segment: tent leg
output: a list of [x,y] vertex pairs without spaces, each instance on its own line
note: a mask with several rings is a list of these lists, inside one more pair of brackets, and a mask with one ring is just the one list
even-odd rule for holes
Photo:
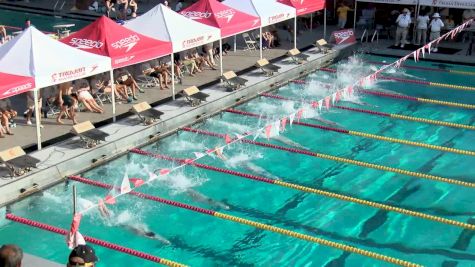
[[353,17],[354,23],[353,28],[356,33],[356,22],[357,10],[357,6],[358,0],[356,0],[355,2],[354,15],[354,19]]
[[294,19],[294,49],[298,48],[297,47],[297,15]]
[[237,37],[238,36],[234,35],[234,52],[236,52],[237,48]]
[[37,144],[37,149],[40,150],[42,149],[41,138],[41,131],[40,127],[41,123],[40,119],[41,117],[39,105],[39,98],[38,93],[39,95],[38,89],[34,89],[34,106],[36,126]]
[[222,43],[222,39],[219,40],[220,56],[220,76],[223,76],[223,58]]
[[116,86],[114,82],[113,71],[111,68],[110,73],[110,79],[112,91],[112,106],[113,122],[116,122],[116,104],[115,102],[116,96],[115,97]]
[[172,81],[172,99],[175,100],[175,78],[174,61],[174,55],[173,53],[170,55],[171,59],[171,73],[172,79],[171,77]]
[[259,30],[260,34],[260,39],[259,37],[260,41],[260,59],[264,58],[263,57],[263,52],[262,45],[263,43],[262,38],[263,40],[262,35],[262,28],[261,26]]
[[324,12],[324,32],[323,36],[324,34],[324,39],[326,39],[327,31],[327,10],[325,7]]
[[310,31],[314,30],[313,29],[313,13],[311,13],[310,18]]

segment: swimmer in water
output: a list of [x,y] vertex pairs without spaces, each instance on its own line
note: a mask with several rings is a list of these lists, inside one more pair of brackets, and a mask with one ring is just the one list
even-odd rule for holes
[[302,149],[308,150],[309,149],[296,142],[288,138],[281,135],[277,135],[279,136],[270,137],[273,139],[283,143],[289,146],[297,148]]
[[223,152],[223,148],[221,147],[216,147],[215,150],[216,151],[214,151],[218,158],[219,158],[224,161],[228,160],[227,159],[224,155]]
[[333,121],[325,119],[319,116],[316,117],[312,118],[309,118],[316,121],[317,121],[330,126],[335,127],[342,127],[341,125]]
[[170,245],[171,243],[170,241],[163,237],[153,232],[148,229],[143,225],[135,225],[119,224],[117,225],[137,235],[145,237],[150,239],[157,240],[166,245]]
[[212,198],[208,197],[201,193],[195,190],[191,189],[187,189],[186,192],[193,200],[206,204],[212,207],[217,208],[228,210],[230,209],[230,207],[219,201],[213,200]]

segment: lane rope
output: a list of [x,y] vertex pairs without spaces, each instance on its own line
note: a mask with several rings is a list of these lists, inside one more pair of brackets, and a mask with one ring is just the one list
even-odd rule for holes
[[475,225],[452,220],[437,216],[427,214],[376,202],[362,199],[319,189],[312,188],[279,180],[264,177],[240,172],[236,171],[203,164],[195,162],[190,162],[189,160],[170,157],[165,155],[157,154],[136,148],[130,150],[131,153],[137,154],[163,160],[172,161],[181,164],[187,163],[188,165],[203,169],[235,176],[256,181],[280,186],[300,191],[340,200],[354,203],[379,209],[398,213],[424,219],[449,225],[471,230],[475,230]]
[[[467,71],[454,70],[435,68],[419,66],[403,65],[402,65],[399,67],[409,69],[416,69],[421,70],[438,72],[451,73],[465,75],[475,75],[475,72]],[[376,61],[365,61],[368,63],[378,65],[387,65],[387,63],[380,62]]]
[[[128,193],[137,197],[150,200],[172,206],[212,216],[226,220],[254,227],[260,229],[270,231],[295,238],[307,241],[353,253],[359,254],[364,256],[402,266],[410,266],[419,267],[420,265],[407,261],[366,250],[325,239],[319,238],[282,228],[269,225],[227,214],[182,203],[134,191]],[[86,184],[110,190],[115,188],[113,185],[107,184],[101,182],[78,176],[70,176],[69,179]]]
[[[471,156],[475,156],[475,152],[466,150],[434,145],[406,140],[389,137],[378,135],[355,131],[314,124],[302,122],[294,121],[293,124],[313,128],[346,134],[356,136],[372,139],[401,144],[430,149],[440,151],[453,153],[458,154]],[[267,116],[257,114],[234,109],[228,109],[224,111],[226,112],[246,116],[265,119]]]
[[[475,87],[469,86],[457,85],[441,83],[425,81],[421,80],[416,80],[401,78],[395,77],[381,76],[383,75],[377,77],[380,79],[385,80],[396,81],[404,83],[416,84],[421,85],[436,87],[446,88],[460,90],[475,91]],[[335,73],[338,71],[337,70],[329,68],[320,68],[319,70],[327,72]]]
[[[241,142],[244,143],[251,144],[263,147],[299,154],[306,155],[329,160],[373,169],[396,173],[414,177],[424,179],[436,181],[445,183],[450,184],[473,188],[475,187],[475,183],[462,181],[461,180],[451,179],[439,176],[400,169],[377,164],[370,163],[341,157],[334,156],[326,154],[313,152],[299,149],[280,146],[267,143],[258,142],[246,139],[242,139]],[[181,130],[188,132],[220,138],[225,138],[225,134],[221,134],[187,127],[185,127]]]
[[[96,245],[127,254],[164,265],[174,267],[186,267],[186,265],[152,255],[129,248],[118,245],[110,242],[87,236],[84,236],[85,241],[92,243]],[[17,216],[13,214],[6,214],[6,219],[19,223],[37,228],[65,236],[69,233],[67,230],[25,218]]]

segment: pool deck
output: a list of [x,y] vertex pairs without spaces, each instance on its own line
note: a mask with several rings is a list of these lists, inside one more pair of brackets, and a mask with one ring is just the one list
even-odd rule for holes
[[[24,253],[24,256],[22,262],[22,267],[40,267],[38,266],[45,267],[60,267],[65,265],[63,264],[61,264],[44,259],[30,254]],[[66,263],[66,258],[65,261]]]

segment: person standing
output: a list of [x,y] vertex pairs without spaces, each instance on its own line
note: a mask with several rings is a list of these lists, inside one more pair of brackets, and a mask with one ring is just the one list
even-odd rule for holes
[[400,45],[401,48],[404,48],[407,41],[406,42],[408,31],[408,29],[411,22],[410,11],[406,8],[404,8],[402,14],[400,14],[396,20],[397,27],[396,34],[396,38],[395,45],[396,47]]
[[[26,91],[27,105],[27,111],[25,115],[26,119],[26,124],[28,125],[32,125],[31,119],[33,114],[34,114],[35,108],[34,92],[32,91],[28,91],[27,93]],[[43,98],[39,97],[38,102],[39,107],[41,108],[42,106],[42,99]]]
[[417,19],[417,36],[416,40],[415,45],[420,45],[421,43],[424,45],[427,43],[427,32],[428,26],[430,19],[427,13],[423,15],[420,15]]
[[68,260],[67,267],[82,266],[94,267],[96,262],[98,261],[98,259],[93,248],[88,245],[79,245],[73,249],[70,254],[68,258]]
[[11,244],[6,244],[8,245],[3,245],[0,249],[0,266],[5,267],[22,267],[23,252],[21,248],[15,245]]
[[[441,30],[444,26],[444,24],[440,18],[440,17],[439,13],[434,13],[432,17],[432,21],[430,23],[431,32],[430,35],[430,41],[436,40],[436,39],[440,37],[440,32]],[[438,42],[435,42],[432,46],[432,52],[438,52]]]
[[349,8],[345,2],[342,2],[340,6],[337,10],[338,18],[338,28],[340,29],[344,29],[346,25],[347,19],[348,11],[353,11],[350,7]]
[[175,7],[175,12],[179,12],[183,9],[184,5],[184,0],[178,0],[178,1]]

